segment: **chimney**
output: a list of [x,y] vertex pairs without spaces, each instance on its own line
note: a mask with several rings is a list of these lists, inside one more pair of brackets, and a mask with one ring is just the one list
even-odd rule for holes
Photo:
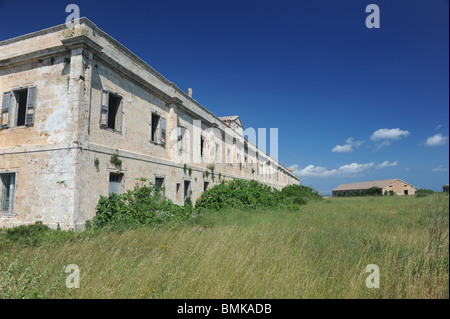
[[188,91],[188,96],[192,98],[192,88],[189,88]]

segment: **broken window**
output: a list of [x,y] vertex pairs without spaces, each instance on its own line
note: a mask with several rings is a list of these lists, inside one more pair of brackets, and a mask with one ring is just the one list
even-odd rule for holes
[[165,146],[166,142],[166,119],[157,114],[152,112],[151,115],[151,142]]
[[108,128],[120,132],[122,131],[122,117],[123,101],[122,97],[118,95],[106,90],[102,90],[102,101],[100,122],[100,126],[104,128]]
[[192,195],[191,185],[190,181],[184,181],[184,199],[186,202],[186,199],[191,199]]
[[[3,96],[0,122],[2,130],[14,126],[30,126],[34,124],[34,118],[36,95],[36,87],[31,87],[23,89],[17,90],[4,93]],[[15,118],[13,121],[13,117]]]
[[0,213],[6,213],[13,214],[14,202],[15,177],[15,173],[0,173]]
[[204,154],[203,150],[205,145],[205,137],[203,136],[201,136],[200,143],[200,150],[201,156],[202,158]]
[[156,190],[163,189],[162,191],[163,195],[165,195],[164,188],[163,190],[164,186],[164,183],[165,179],[161,177],[156,177],[155,180],[155,188]]
[[115,193],[116,194],[120,195],[121,193],[121,187],[123,176],[123,174],[112,173],[110,174],[109,185],[109,194]]

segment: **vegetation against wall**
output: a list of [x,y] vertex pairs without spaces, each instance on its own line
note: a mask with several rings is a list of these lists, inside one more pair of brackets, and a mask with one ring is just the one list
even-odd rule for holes
[[279,191],[273,188],[253,180],[246,180],[236,179],[229,181],[222,181],[210,189],[205,191],[193,207],[191,200],[186,200],[184,207],[177,205],[163,195],[163,189],[158,189],[145,178],[141,178],[135,188],[119,195],[113,193],[106,197],[101,197],[96,208],[96,216],[86,224],[94,228],[101,228],[106,226],[119,227],[138,226],[159,223],[170,220],[182,219],[212,211],[218,211],[225,209],[256,210],[266,208],[286,208],[290,210],[298,210],[300,205],[306,204],[308,200],[322,198],[316,191],[309,187],[297,185],[290,185]]

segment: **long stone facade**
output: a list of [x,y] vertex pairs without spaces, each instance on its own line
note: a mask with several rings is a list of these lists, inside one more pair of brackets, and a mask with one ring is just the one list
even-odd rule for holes
[[180,205],[189,197],[194,203],[204,190],[212,187],[221,181],[235,178],[254,179],[278,189],[290,184],[299,184],[299,178],[290,170],[245,138],[243,125],[238,116],[218,117],[194,100],[191,91],[187,94],[87,19],[82,17],[73,30],[61,25],[12,39],[0,42],[0,101],[1,105],[0,154],[0,227],[9,227],[41,221],[53,228],[59,226],[64,229],[82,229],[86,221],[93,218],[99,197],[112,192],[123,192],[134,187],[138,178],[146,178],[158,187],[164,187],[166,196]]

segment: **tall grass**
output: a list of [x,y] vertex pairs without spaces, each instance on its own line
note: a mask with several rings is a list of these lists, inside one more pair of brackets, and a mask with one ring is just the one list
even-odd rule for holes
[[[449,298],[448,233],[448,195],[436,194],[424,198],[410,197],[338,198],[310,202],[298,211],[278,210],[264,210],[244,212],[233,210],[199,216],[186,222],[179,222],[118,232],[103,231],[71,235],[70,240],[42,242],[40,246],[24,246],[0,236],[0,253],[6,253],[4,264],[12,263],[22,250],[21,258],[15,269],[25,269],[35,259],[30,271],[43,275],[33,285],[37,292],[46,291],[54,282],[58,284],[43,297],[54,298],[359,298]],[[67,289],[61,272],[67,264],[77,264],[80,269],[80,289]],[[365,270],[368,264],[377,264],[380,270],[380,289],[368,289],[365,284],[368,274]]]

